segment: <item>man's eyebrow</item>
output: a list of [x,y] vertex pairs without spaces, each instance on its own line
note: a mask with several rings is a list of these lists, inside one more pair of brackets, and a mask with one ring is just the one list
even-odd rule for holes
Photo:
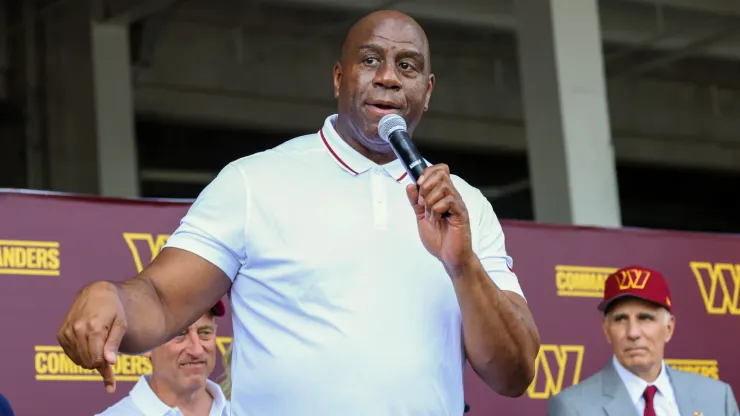
[[[407,49],[400,52],[399,51],[399,55],[403,57],[408,57],[418,60],[423,67],[426,61],[424,54],[415,50]],[[370,51],[380,53],[384,52],[381,46],[374,44],[363,44],[358,47],[358,50],[365,51]]]

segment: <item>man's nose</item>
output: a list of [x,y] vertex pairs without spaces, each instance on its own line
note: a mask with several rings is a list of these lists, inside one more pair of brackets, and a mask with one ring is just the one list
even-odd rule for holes
[[627,330],[627,335],[629,339],[634,340],[639,339],[641,335],[642,331],[640,323],[636,321],[632,320],[628,323]]
[[190,332],[188,338],[187,352],[192,355],[196,356],[202,354],[204,350],[201,340],[196,332]]
[[376,72],[375,77],[373,81],[374,85],[378,87],[382,87],[390,89],[400,89],[402,85],[397,73],[396,68],[394,63],[389,61],[381,65]]

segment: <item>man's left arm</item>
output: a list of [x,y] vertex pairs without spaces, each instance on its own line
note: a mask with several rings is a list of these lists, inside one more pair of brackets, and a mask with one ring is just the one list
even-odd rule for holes
[[534,377],[534,364],[539,348],[539,335],[533,317],[521,292],[516,275],[510,270],[505,248],[503,232],[490,204],[480,192],[467,202],[476,205],[471,219],[466,204],[452,182],[448,167],[442,164],[426,168],[417,187],[409,184],[407,193],[416,217],[421,239],[426,249],[442,262],[452,281],[461,310],[462,317],[464,346],[468,360],[475,371],[492,389],[502,395],[516,397],[524,393]]
[[503,232],[488,201],[484,198],[480,224],[471,224],[471,227],[479,227],[476,234],[480,235],[477,254],[473,253],[459,268],[448,270],[456,292],[462,315],[464,344],[468,360],[475,371],[490,387],[500,394],[513,397],[521,396],[531,383],[534,376],[534,362],[540,347],[539,333],[526,301],[521,295],[516,276],[509,268],[509,259],[505,253]]
[[726,416],[740,416],[740,410],[738,409],[738,405],[732,389],[729,383],[726,388]]

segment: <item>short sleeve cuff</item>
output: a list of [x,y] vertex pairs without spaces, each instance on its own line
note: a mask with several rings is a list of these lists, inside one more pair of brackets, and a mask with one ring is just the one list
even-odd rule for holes
[[226,248],[212,240],[184,227],[180,227],[174,234],[170,236],[164,247],[168,247],[177,248],[188,251],[201,257],[218,267],[233,281],[241,267],[239,260]]
[[510,269],[511,258],[486,258],[481,261],[483,267],[496,286],[501,290],[511,291],[520,295],[526,300],[516,274]]

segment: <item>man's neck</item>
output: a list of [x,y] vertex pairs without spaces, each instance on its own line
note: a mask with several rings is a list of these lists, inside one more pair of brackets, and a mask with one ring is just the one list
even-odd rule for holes
[[620,366],[623,370],[643,380],[648,383],[654,383],[660,375],[662,370],[663,365],[663,361],[658,361],[658,363],[646,368],[629,368],[619,362],[616,357],[613,357],[614,362]]
[[662,370],[662,363],[658,363],[650,368],[643,371],[637,371],[633,373],[648,383],[652,383],[656,381],[660,375]]
[[172,387],[165,381],[152,376],[149,382],[151,389],[163,403],[172,408],[176,407],[181,411],[184,416],[207,416],[210,412],[213,402],[213,398],[209,392],[203,387],[193,390],[180,390]]
[[395,153],[379,152],[374,151],[365,147],[352,137],[355,134],[351,130],[340,117],[337,117],[334,128],[337,133],[340,137],[343,140],[356,151],[368,159],[379,165],[383,165],[391,162],[396,159]]

